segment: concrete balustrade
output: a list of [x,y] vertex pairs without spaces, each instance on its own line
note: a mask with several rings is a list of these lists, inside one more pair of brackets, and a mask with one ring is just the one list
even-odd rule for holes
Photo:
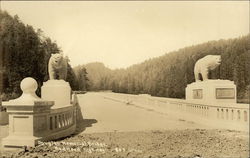
[[168,98],[158,97],[154,97],[145,94],[141,95],[134,95],[114,93],[106,93],[104,97],[107,97],[113,100],[122,102],[126,103],[126,100],[130,100],[131,103],[137,106],[148,109],[152,109],[152,110],[186,120],[189,120],[195,122],[202,123],[213,126],[216,128],[222,128],[240,130],[249,131],[249,104],[225,103],[227,104],[219,103],[214,103],[210,104],[198,103],[188,101],[181,99]]
[[[240,104],[234,103],[230,105],[220,104],[211,105],[201,104],[197,104],[184,101],[186,100],[176,99],[174,101],[171,99],[167,101],[160,101],[165,103],[165,106],[171,106],[172,109],[179,110],[195,114],[204,117],[206,117],[220,120],[235,121],[236,121],[248,124],[249,120],[249,105],[247,104]],[[169,98],[164,98],[164,100],[166,100]]]
[[[75,131],[76,123],[76,117],[75,115],[76,111],[76,107],[73,105],[68,106],[54,109],[50,107],[55,103],[46,101],[38,101],[34,103],[34,106],[27,105],[19,106],[14,106],[10,104],[5,103],[9,117],[10,122],[9,125],[9,136],[3,139],[3,143],[4,147],[20,146],[33,146],[37,145],[38,140],[42,141],[46,141],[56,139],[67,136],[71,134]],[[24,129],[24,125],[26,126]]]
[[48,140],[57,139],[71,134],[75,131],[76,123],[76,114],[75,116],[76,111],[76,107],[74,105],[70,105],[72,106],[69,106],[51,109],[47,116],[49,121],[49,124],[47,129],[50,134],[48,136],[44,135],[43,134],[43,138],[41,140],[47,141]]

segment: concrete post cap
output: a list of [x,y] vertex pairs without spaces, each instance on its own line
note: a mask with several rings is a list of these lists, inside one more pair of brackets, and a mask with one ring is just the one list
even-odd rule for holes
[[42,99],[38,97],[35,92],[37,90],[38,86],[37,81],[34,79],[30,77],[25,77],[21,82],[20,87],[23,93],[22,94],[19,98],[12,100],[5,104],[8,105],[33,105],[35,104],[34,101],[39,101]]
[[30,77],[28,77],[24,78],[21,82],[20,87],[24,94],[25,93],[33,93],[37,90],[38,86],[37,81],[34,79]]

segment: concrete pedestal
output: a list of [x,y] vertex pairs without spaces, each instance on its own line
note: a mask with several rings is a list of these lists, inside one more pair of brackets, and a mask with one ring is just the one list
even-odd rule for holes
[[205,81],[195,82],[188,85],[187,84],[186,91],[186,100],[188,101],[192,101],[205,103],[209,104],[210,103],[236,103],[236,98],[237,96],[236,91],[236,87],[233,81],[225,80],[207,80]]
[[43,85],[41,88],[41,98],[45,100],[54,101],[55,103],[54,107],[62,107],[70,104],[71,96],[71,89],[69,83],[64,81],[65,80],[48,80],[46,83],[45,81]]
[[[65,137],[70,135],[74,133],[76,128],[76,105],[78,105],[77,100],[74,100],[74,105],[70,104],[70,88],[68,83],[62,80],[57,80],[49,81],[45,83],[42,89],[42,93],[43,97],[52,101],[47,101],[40,98],[36,96],[35,92],[37,88],[37,82],[32,78],[25,78],[21,83],[21,89],[24,93],[19,98],[2,103],[7,108],[7,112],[9,115],[9,135],[5,138],[2,139],[2,145],[4,149],[8,149],[19,148],[25,146],[33,147],[37,145],[39,141],[48,141]],[[54,108],[54,101],[56,101],[58,107]]]
[[9,115],[9,135],[5,138],[2,139],[2,144],[4,148],[9,148],[26,146],[30,146],[34,147],[37,143],[40,138],[40,136],[36,134],[38,130],[39,131],[43,131],[47,129],[47,120],[42,120],[40,116],[46,116],[50,113],[51,106],[55,103],[41,100],[40,98],[36,96],[35,92],[37,88],[37,82],[32,78],[25,78],[21,83],[21,89],[24,93],[19,98],[2,103],[7,108],[7,112]]

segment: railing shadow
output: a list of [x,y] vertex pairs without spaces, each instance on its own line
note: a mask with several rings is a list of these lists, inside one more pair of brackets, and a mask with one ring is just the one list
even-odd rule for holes
[[81,122],[77,122],[76,129],[75,133],[72,135],[77,135],[84,131],[87,127],[92,127],[92,124],[99,122],[95,119],[83,119]]
[[76,129],[73,135],[76,135],[84,131],[87,127],[91,127],[92,125],[93,124],[99,122],[95,119],[84,119],[82,113],[82,111],[80,110],[82,110],[77,99],[78,98],[75,98],[76,114]]

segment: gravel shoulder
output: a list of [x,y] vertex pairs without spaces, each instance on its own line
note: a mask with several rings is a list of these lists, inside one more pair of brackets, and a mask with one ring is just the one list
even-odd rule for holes
[[185,130],[158,130],[148,131],[126,132],[112,132],[80,134],[56,141],[43,143],[34,148],[29,148],[18,153],[4,152],[3,151],[2,156],[11,157],[73,157],[100,158],[120,158],[124,157],[133,158],[150,158],[173,157],[190,157],[194,158],[203,157],[211,158],[220,157],[220,158],[227,157],[233,158],[240,157],[249,157],[249,133],[236,131],[226,130],[189,129]]

